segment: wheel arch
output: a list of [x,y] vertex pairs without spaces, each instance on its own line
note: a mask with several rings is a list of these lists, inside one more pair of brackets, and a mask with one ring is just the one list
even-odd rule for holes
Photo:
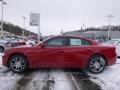
[[107,58],[106,59],[105,55],[98,53],[94,53],[96,54],[92,54],[88,59],[87,66],[89,62],[92,57],[96,55],[102,56],[105,60],[106,62],[106,67],[108,65]]
[[11,57],[15,55],[19,55],[23,56],[26,60],[28,64],[28,69],[29,67],[29,63],[28,58],[25,54],[16,52],[17,53],[13,53],[9,56],[7,64],[8,68],[9,66],[9,61]]
[[[101,54],[97,53],[96,53],[92,55],[91,55],[88,60],[87,64],[86,69],[87,70],[92,73],[94,74],[98,74],[102,72],[105,68],[107,65],[107,60],[105,56]],[[91,58],[93,58],[97,56],[101,56],[100,57],[104,58],[105,64],[104,62],[100,68],[100,66],[98,67],[94,66],[94,68],[90,68],[91,59],[92,61],[95,60]],[[97,69],[94,69],[95,68]],[[100,70],[97,70],[98,69]]]

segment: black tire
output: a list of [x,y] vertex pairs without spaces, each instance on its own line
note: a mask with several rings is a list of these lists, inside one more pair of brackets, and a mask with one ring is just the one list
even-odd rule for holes
[[88,67],[87,67],[90,72],[94,74],[99,74],[100,73],[105,69],[106,65],[106,61],[102,56],[98,55],[95,55],[90,58],[88,63]]
[[0,46],[0,53],[3,53],[4,52],[4,48]]
[[10,70],[11,70],[16,73],[22,73],[26,71],[27,69],[28,71],[28,64],[27,59],[22,55],[17,55],[19,54],[11,56],[11,58],[9,60],[9,66]]

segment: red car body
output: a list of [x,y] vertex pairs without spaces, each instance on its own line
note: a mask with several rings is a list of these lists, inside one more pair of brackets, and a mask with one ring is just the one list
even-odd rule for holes
[[[96,55],[100,55],[104,57],[106,61],[107,65],[108,66],[112,65],[116,62],[116,58],[115,47],[111,46],[108,46],[102,45],[99,43],[95,41],[79,36],[55,36],[43,41],[43,43],[42,44],[38,44],[35,46],[24,46],[12,48],[6,51],[5,52],[3,58],[3,64],[4,66],[8,66],[9,58],[13,55],[18,54],[23,55],[27,58],[29,65],[30,68],[44,67],[54,68],[86,68],[88,63],[91,56]],[[67,44],[63,46],[56,46],[50,47],[45,45],[45,43],[54,38],[76,38],[88,41],[91,44],[89,45],[71,46],[67,46]]]

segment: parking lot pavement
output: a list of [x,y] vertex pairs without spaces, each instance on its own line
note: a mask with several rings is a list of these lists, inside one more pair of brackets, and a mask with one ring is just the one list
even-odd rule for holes
[[115,65],[111,66],[106,68],[105,71],[100,74],[93,74],[79,70],[75,70],[68,69],[70,70],[52,69],[42,69],[28,70],[30,71],[23,74],[18,74],[14,73],[7,68],[1,65],[2,58],[1,57],[3,54],[0,55],[0,90],[102,90],[119,90],[120,88],[120,77],[118,76],[120,73],[120,59],[117,59],[117,61]]
[[8,69],[1,71],[0,74],[0,86],[1,86],[0,90],[76,90],[74,86],[73,84],[72,86],[72,81],[63,70],[52,70],[50,71],[46,69],[42,69],[30,71],[23,74],[16,74],[10,71],[4,72]]
[[[96,89],[100,87],[98,86],[94,83],[89,80],[88,76],[87,76],[83,74],[82,73],[82,72],[72,73],[74,72],[58,69],[37,69],[31,70],[25,73],[21,74],[17,74],[12,72],[6,68],[7,69],[3,68],[0,71],[0,86],[1,86],[0,90],[90,90],[91,87],[91,90],[99,90],[101,89]],[[81,73],[82,74],[77,74],[79,73]]]

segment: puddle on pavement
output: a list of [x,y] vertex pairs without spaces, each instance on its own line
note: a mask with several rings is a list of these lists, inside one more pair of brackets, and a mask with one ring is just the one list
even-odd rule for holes
[[33,77],[34,76],[32,72],[26,72],[25,74],[21,74],[21,75],[25,75],[19,80],[18,81],[15,86],[14,89],[15,90],[26,90],[27,86],[32,79]]
[[43,86],[42,90],[54,90],[55,81],[53,80],[47,80],[45,86]]
[[88,75],[86,75],[88,74],[83,71],[74,71],[76,72],[73,71],[72,73],[80,88],[80,90],[102,90],[100,86],[90,80],[90,76]]

